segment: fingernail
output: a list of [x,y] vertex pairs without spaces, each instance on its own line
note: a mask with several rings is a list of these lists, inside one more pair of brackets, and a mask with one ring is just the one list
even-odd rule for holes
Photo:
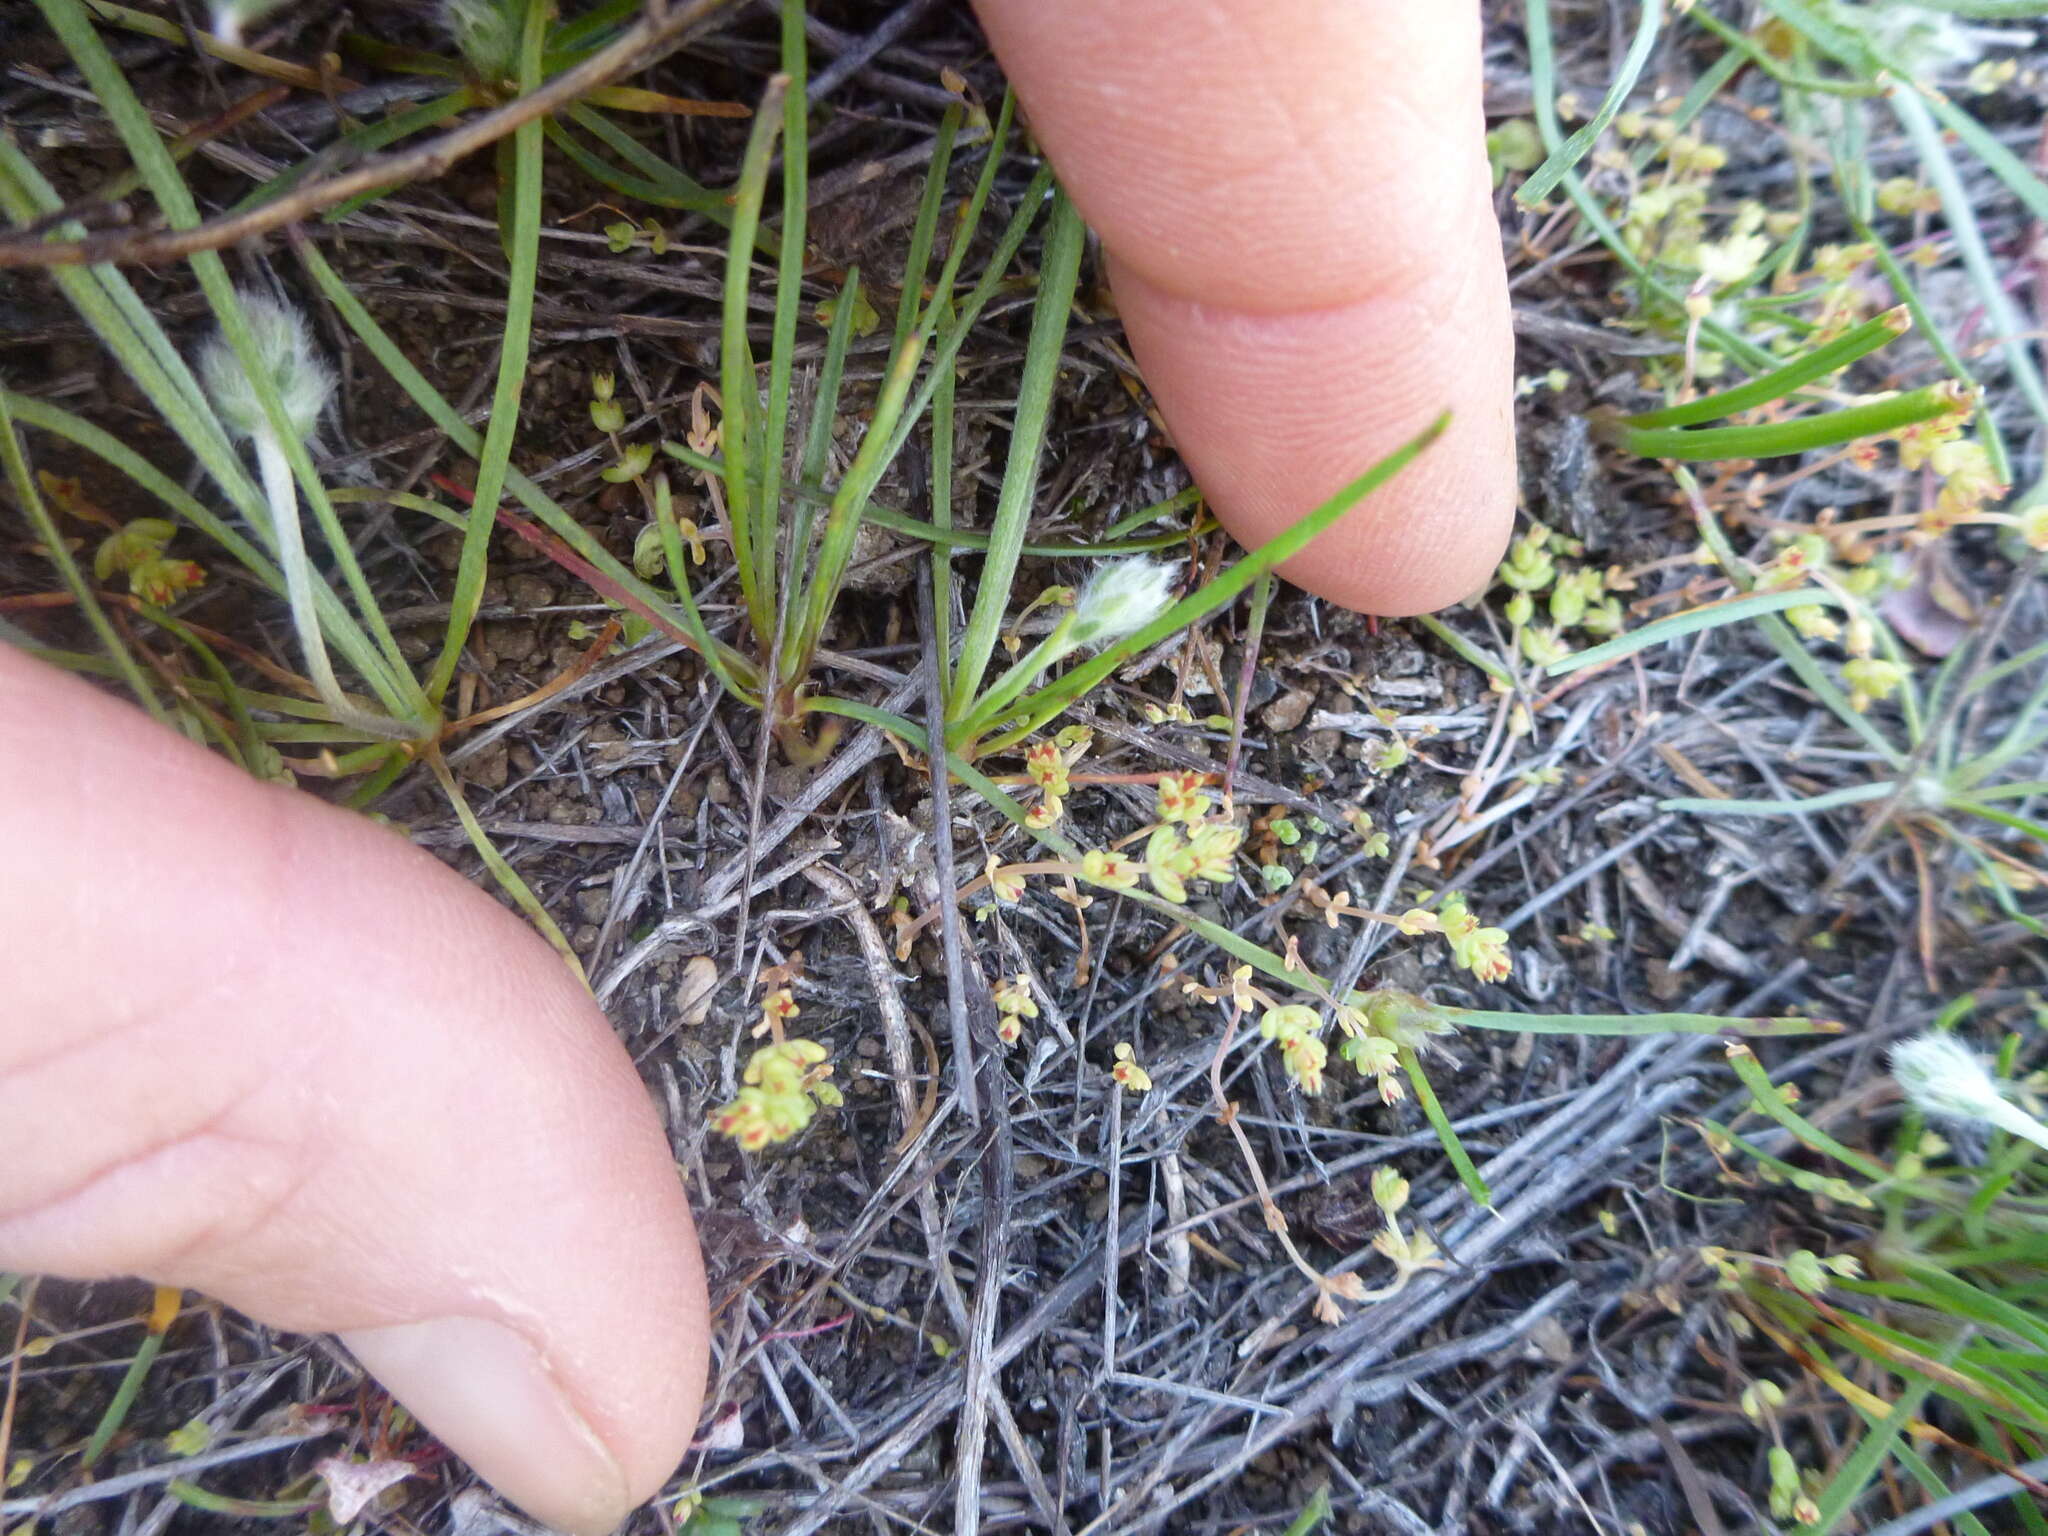
[[486,1319],[458,1316],[345,1332],[338,1337],[363,1366],[428,1429],[504,1496],[534,1518],[578,1536],[607,1536],[632,1509],[623,1473],[605,1446],[573,1405],[535,1348],[510,1327]]

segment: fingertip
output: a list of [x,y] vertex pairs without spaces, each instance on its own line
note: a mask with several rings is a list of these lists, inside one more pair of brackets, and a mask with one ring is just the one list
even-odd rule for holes
[[97,690],[0,647],[0,839],[34,881],[0,889],[0,1134],[0,1264],[87,1277],[128,1272],[206,1292],[281,1329],[340,1333],[397,1398],[518,1504],[577,1532],[606,1530],[663,1485],[689,1446],[707,1374],[709,1323],[701,1259],[668,1136],[636,1070],[592,999],[529,928],[430,855],[364,818],[253,780]]
[[1462,600],[1483,586],[1507,544],[1516,498],[1505,284],[1489,248],[1460,261],[1455,250],[1426,281],[1339,307],[1286,315],[1251,313],[1185,300],[1112,260],[1112,279],[1131,346],[1181,453],[1225,527],[1250,548],[1272,537],[1449,411],[1447,430],[1413,463],[1280,570],[1290,581],[1344,606],[1392,617],[1421,612]]

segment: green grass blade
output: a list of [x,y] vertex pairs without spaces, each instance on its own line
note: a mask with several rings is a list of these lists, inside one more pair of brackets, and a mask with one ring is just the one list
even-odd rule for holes
[[[524,383],[529,361],[538,267],[543,161],[542,124],[537,119],[521,125],[513,134],[513,169],[508,236],[509,279],[497,378],[458,563],[441,650],[426,683],[426,696],[437,708],[447,694],[480,605],[488,570],[488,550],[513,445],[518,435]],[[547,7],[543,0],[525,0],[520,57],[520,88],[523,93],[537,89],[541,78],[541,48]]]
[[[1593,116],[1533,172],[1516,195],[1516,202],[1526,209],[1538,205],[1584,157],[1613,120],[1637,82],[1653,50],[1659,31],[1663,9],[1662,0],[1641,0],[1637,29],[1615,79]],[[1535,4],[1547,5],[1547,0],[1534,0]]]
[[[287,421],[273,385],[260,366],[250,366],[256,356],[234,287],[219,252],[199,251],[188,259],[226,338],[250,374],[251,381],[362,616],[362,625],[338,606],[330,611],[315,599],[317,632],[332,635],[387,708],[402,718],[424,717],[425,703],[325,494],[306,448]],[[78,0],[36,0],[39,8],[87,81],[171,226],[186,229],[200,222],[197,206],[149,115],[114,62]],[[175,429],[195,425],[195,442],[207,442],[219,433],[195,422],[190,398],[181,391],[171,391],[168,419]]]
[[1750,426],[1643,429],[1623,421],[1612,434],[1619,448],[1641,457],[1694,461],[1771,458],[1794,455],[1897,431],[1905,427],[1971,408],[1972,396],[1959,385],[1946,381],[1884,399],[1799,418]]
[[1629,426],[1640,429],[1680,427],[1721,419],[1784,398],[1805,385],[1826,376],[1879,349],[1912,329],[1912,315],[1901,305],[1859,325],[1842,336],[1744,384],[1679,405],[1628,417]]
[[556,951],[580,982],[586,980],[580,960],[564,934],[521,876],[500,853],[473,812],[440,752],[436,749],[425,754],[430,770],[462,825],[467,839],[495,880]]
[[[951,364],[935,368],[936,387],[931,403],[929,499],[934,533],[942,535],[952,531],[957,380]],[[954,546],[942,540],[934,542],[930,552],[931,612],[934,629],[932,640],[942,683],[950,683],[952,674],[954,589],[951,557]],[[951,311],[949,302],[936,309],[937,322],[944,326]],[[867,515],[877,522],[876,509],[871,506]]]
[[1752,799],[1676,798],[1659,801],[1658,808],[1707,815],[1722,815],[1742,817],[1801,816],[1881,799],[1897,792],[1899,786],[1890,780],[1876,783],[1857,785],[1804,798],[1778,799]]
[[[1891,108],[1914,145],[1927,176],[1941,197],[1943,212],[1958,253],[1986,310],[1991,335],[2003,354],[2014,383],[2040,422],[2048,425],[2048,390],[2036,365],[2029,338],[2032,327],[2021,318],[2008,293],[2001,268],[1993,260],[1976,216],[1974,204],[1920,93],[1904,85],[1890,94]],[[2048,205],[2044,205],[2035,216],[2048,218]]]
[[147,1377],[164,1344],[167,1328],[157,1326],[158,1313],[153,1309],[148,1321],[148,1329],[106,1408],[97,1422],[80,1455],[80,1466],[85,1469],[93,1468],[104,1454],[132,1410]]
[[807,59],[803,0],[783,0],[781,24],[781,69],[790,82],[783,96],[783,211],[765,414],[755,449],[755,525],[752,543],[761,562],[779,568],[769,584],[770,606],[776,610],[777,635],[786,623],[786,601],[772,600],[780,585],[778,537],[797,319],[802,305],[808,195],[806,67]]
[[1011,588],[1034,503],[1054,389],[1079,271],[1085,230],[1079,214],[1063,195],[1058,195],[1052,209],[999,498],[993,519],[991,547],[984,563],[946,703],[949,720],[964,719],[974,707],[1010,601]]
[[[941,300],[949,300],[960,269],[987,202],[1006,149],[1015,111],[1014,93],[1006,90],[975,187],[966,203],[958,209],[947,255],[933,293],[920,318],[920,327],[926,335],[933,334]],[[1026,227],[1034,217],[1042,194],[1036,178],[1019,206],[1018,215]],[[992,257],[988,269],[997,275],[1008,266],[1008,256]]]
[[695,641],[699,653],[728,691],[758,707],[762,702],[756,691],[747,688],[728,665],[719,646],[710,635],[694,599],[688,575],[689,567],[673,505],[673,496],[666,474],[654,476],[657,526],[672,587],[676,594],[684,626]]
[[1547,675],[1560,676],[1616,661],[1637,652],[1698,633],[1803,606],[1840,606],[1839,600],[1825,589],[1802,587],[1794,590],[1752,594],[1713,603],[1667,617],[1551,663],[1545,670]]
[[1753,1051],[1737,1041],[1727,1048],[1727,1058],[1736,1075],[1751,1092],[1759,1109],[1792,1132],[1808,1147],[1835,1159],[1873,1182],[1887,1182],[1891,1176],[1890,1170],[1867,1156],[1846,1146],[1799,1115],[1770,1078]]
[[1806,1529],[1819,1536],[1834,1529],[1848,1514],[1875,1476],[1908,1423],[1915,1419],[1932,1385],[1924,1379],[1909,1384],[1882,1420],[1870,1426],[1848,1458],[1842,1462],[1816,1500],[1821,1517]]
[[[1559,183],[1585,223],[1641,288],[1675,313],[1683,313],[1683,297],[1672,291],[1630,246],[1576,173],[1568,171]],[[1533,113],[1547,151],[1555,155],[1564,141],[1554,108],[1558,93],[1547,0],[1525,6],[1524,17],[1529,55]],[[1780,361],[1767,350],[1710,319],[1699,323],[1700,339],[1748,369],[1771,369]]]
[[[1879,753],[1894,770],[1904,769],[1909,756],[1891,743],[1864,714],[1853,709],[1846,697],[1785,621],[1773,613],[1757,617],[1757,629],[1795,675],[1843,724]],[[1703,542],[1733,584],[1746,591],[1752,584],[1710,505],[1701,495],[1695,477],[1682,467],[1675,472],[1675,481],[1688,497]]]
[[589,118],[596,132],[609,131],[637,151],[641,173],[625,170],[591,151],[555,116],[544,120],[543,131],[549,142],[586,175],[623,196],[656,206],[704,214],[722,225],[730,223],[731,209],[723,195],[702,187],[644,149],[594,109],[576,105],[566,115],[580,127]]
[[[788,573],[777,623],[787,649],[789,614],[807,612],[813,567],[811,546],[818,504],[830,506],[831,496],[822,488],[839,414],[845,363],[852,339],[855,312],[863,297],[858,266],[850,267],[839,291],[813,398],[794,492],[797,508],[787,546]],[[724,475],[724,464],[694,456],[685,460],[706,473]],[[687,451],[680,445],[664,442],[664,449],[681,458]]]
[[102,645],[108,659],[143,708],[160,722],[169,720],[166,711],[87,582],[45,502],[30,470],[4,392],[0,392],[0,465],[45,552],[57,569],[61,580]]
[[[481,454],[482,438],[416,368],[314,247],[302,244],[297,252],[308,274],[389,375],[425,415],[463,451],[476,457]],[[505,488],[579,557],[648,615],[673,632],[689,635],[688,621],[527,476],[513,468],[506,473]],[[745,680],[751,672],[751,663],[728,646],[712,642],[726,667]]]
[[1020,709],[1025,719],[985,747],[993,752],[1028,735],[1103,681],[1128,658],[1222,609],[1259,577],[1302,551],[1310,542],[1397,475],[1439,438],[1451,420],[1447,412],[1282,532],[1173,605],[1160,618],[1066,673],[1058,681],[1026,699]]
[[1486,675],[1510,689],[1516,687],[1516,679],[1511,669],[1499,659],[1459,633],[1434,615],[1415,615],[1411,621],[1435,637],[1453,652]]
[[725,479],[729,535],[749,618],[764,647],[774,634],[774,550],[756,548],[758,483],[752,471],[756,461],[755,439],[761,433],[759,391],[747,328],[755,238],[775,143],[781,127],[781,102],[790,85],[786,77],[777,75],[765,89],[744,154],[735,198],[722,305],[721,351],[722,455],[729,469]]
[[1492,1200],[1490,1189],[1474,1164],[1440,1102],[1415,1050],[1411,1046],[1398,1046],[1398,1059],[1415,1095],[1417,1103],[1455,1169],[1469,1196],[1480,1206],[1491,1208]]
[[1672,1033],[1731,1035],[1758,1038],[1802,1036],[1840,1032],[1841,1026],[1830,1021],[1793,1017],[1726,1017],[1689,1013],[1665,1013],[1634,1015],[1548,1015],[1485,1011],[1431,1004],[1435,1012],[1458,1026],[1525,1034],[1630,1037]]
[[900,350],[908,338],[924,303],[924,282],[934,242],[955,140],[963,113],[957,105],[946,108],[938,129],[901,282],[893,335],[892,354]]

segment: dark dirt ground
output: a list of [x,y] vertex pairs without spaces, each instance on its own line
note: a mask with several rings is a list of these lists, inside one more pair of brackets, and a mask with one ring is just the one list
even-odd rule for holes
[[[871,732],[853,733],[824,773],[756,772],[756,721],[658,639],[611,659],[546,705],[479,730],[450,754],[486,827],[568,932],[664,1115],[701,1218],[717,1316],[706,1438],[676,1485],[760,1498],[759,1533],[955,1530],[962,1484],[984,1530],[1279,1532],[1321,1484],[1345,1533],[1757,1530],[1766,1441],[1736,1409],[1745,1356],[1695,1248],[1792,1244],[1793,1209],[1723,1194],[1691,1117],[1735,1102],[1714,1041],[1464,1036],[1437,1063],[1436,1086],[1497,1195],[1494,1214],[1472,1208],[1412,1102],[1389,1108],[1348,1073],[1305,1101],[1262,1048],[1236,1057],[1230,1088],[1293,1228],[1321,1264],[1373,1267],[1369,1170],[1396,1165],[1450,1265],[1327,1329],[1268,1233],[1206,1091],[1221,1016],[1179,996],[1179,976],[1214,973],[1219,958],[1139,907],[1106,898],[1081,915],[1041,888],[965,936],[983,976],[1029,971],[1052,999],[1021,1049],[981,1061],[982,1125],[961,1110],[937,939],[896,961],[883,912],[899,891],[921,912],[935,897],[929,786]],[[1657,810],[1692,782],[1833,784],[1832,738],[1756,643],[1732,631],[1551,694],[1517,743],[1480,674],[1412,625],[1375,623],[1287,593],[1266,626],[1242,761],[1247,804],[1369,808],[1394,845],[1379,861],[1336,832],[1315,878],[1383,909],[1419,884],[1460,889],[1517,944],[1513,978],[1486,988],[1384,929],[1333,930],[1243,879],[1208,914],[1268,943],[1284,928],[1331,980],[1422,987],[1446,1002],[1549,1011],[1813,1011],[1855,1026],[1803,1051],[1826,1117],[1855,1113],[1883,1042],[1967,985],[1997,1009],[2040,975],[2004,927],[1943,928],[1936,976],[1915,957],[1915,872],[1899,847],[1848,862],[1854,821],[1755,830]],[[715,373],[722,242],[703,220],[674,219],[667,257],[607,252],[592,186],[551,160],[535,348],[518,461],[623,556],[640,521],[584,421],[589,373],[616,368],[630,410],[679,433],[694,385]],[[1522,408],[1526,508],[1625,566],[1684,553],[1693,539],[1667,478],[1588,448],[1579,411],[1633,394],[1633,338],[1606,327],[1614,268],[1502,201],[1524,374],[1568,373]],[[897,10],[820,6],[813,224],[818,260],[886,272],[906,239],[949,65],[993,101],[1001,83],[965,9],[915,0]],[[320,1456],[373,1444],[385,1404],[334,1349],[198,1305],[176,1326],[106,1472],[168,1468],[162,1435],[199,1415],[228,1455],[190,1474],[218,1493],[269,1499]],[[468,165],[309,232],[448,394],[474,410],[488,394],[504,292],[487,167]],[[1082,292],[1101,320],[1071,334],[1042,503],[1082,536],[1186,483],[1140,397],[1090,259]],[[849,1099],[788,1149],[746,1157],[705,1130],[706,1109],[730,1095],[755,1005],[749,978],[800,953],[804,1031],[832,1047]],[[1142,708],[1183,695],[1199,717],[1242,666],[1242,610],[1128,669],[1089,704],[1101,772],[1219,764],[1228,742],[1197,727],[1148,724]],[[58,1333],[115,1324],[17,1367],[16,1448],[36,1455],[86,1434],[135,1347],[136,1286],[43,1286],[38,1321]],[[501,541],[465,686],[476,709],[526,694],[578,660],[569,625],[606,612],[572,577]],[[0,366],[15,385],[87,412],[167,464],[180,453],[45,282],[0,282]],[[418,489],[429,472],[470,473],[324,318],[320,335],[349,371],[321,464],[332,481]],[[62,87],[61,56],[24,5],[1,6],[0,114],[74,183],[117,168],[108,129]],[[915,682],[921,657],[908,551],[878,547],[831,634],[827,686],[879,700]],[[986,522],[1029,308],[1022,298],[993,305],[962,376],[961,519]],[[364,557],[410,645],[437,639],[455,541],[407,511],[361,509]],[[738,5],[646,82],[682,94],[750,102],[773,63],[772,16]],[[295,100],[194,163],[202,203],[218,207],[332,129],[321,105]],[[166,1470],[119,1495],[77,1498],[40,1528],[72,1536],[229,1528],[165,1493]],[[491,1529],[462,1468],[432,1457],[385,1529]],[[219,97],[182,50],[131,40],[123,59],[145,99],[188,117]],[[404,779],[376,808],[487,885],[430,779]],[[669,120],[668,156],[712,186],[730,181],[744,124]],[[1510,115],[1530,98],[1515,7],[1489,6],[1489,108]],[[192,613],[288,657],[283,615],[226,581]],[[1595,95],[1611,70],[1609,18],[1582,8],[1566,32],[1565,79]],[[952,829],[963,871],[1019,836],[956,790]],[[1074,797],[1078,826],[1110,835],[1145,820],[1143,791],[1109,787]],[[274,52],[307,55],[346,14],[321,0],[261,34]],[[0,538],[0,599],[49,588],[14,524]],[[686,1024],[676,1004],[690,958],[703,955],[721,978],[706,1020]],[[412,8],[363,0],[353,15],[385,37],[433,44]],[[145,277],[160,314],[198,323],[198,294],[171,267]],[[1106,1074],[1113,1041],[1132,1041],[1157,1088],[1126,1098]],[[1377,707],[1418,747],[1409,766],[1376,776]],[[1674,42],[1645,77],[1679,92],[1697,62]],[[282,246],[235,255],[297,286]],[[2018,593],[2022,631],[2048,624],[2037,585]],[[123,493],[52,446],[38,462]],[[1646,604],[1689,579],[1679,564],[1644,580]],[[1497,644],[1497,620],[1476,609],[1449,622]],[[1018,596],[1076,573],[1033,563]],[[1013,198],[1029,175],[1021,157],[997,182]],[[35,1477],[5,1507],[60,1489]],[[1077,979],[1083,921],[1095,964]]]

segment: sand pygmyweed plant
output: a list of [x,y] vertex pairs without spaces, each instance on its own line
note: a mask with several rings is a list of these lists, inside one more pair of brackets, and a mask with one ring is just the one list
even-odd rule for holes
[[742,1074],[742,1085],[734,1099],[713,1111],[711,1126],[751,1152],[794,1138],[808,1126],[820,1107],[838,1107],[843,1101],[839,1089],[829,1081],[833,1070],[827,1048],[815,1040],[787,1037],[783,1025],[801,1012],[791,988],[781,976],[765,976],[767,987],[753,1036],[771,1036],[769,1043],[754,1050]]

